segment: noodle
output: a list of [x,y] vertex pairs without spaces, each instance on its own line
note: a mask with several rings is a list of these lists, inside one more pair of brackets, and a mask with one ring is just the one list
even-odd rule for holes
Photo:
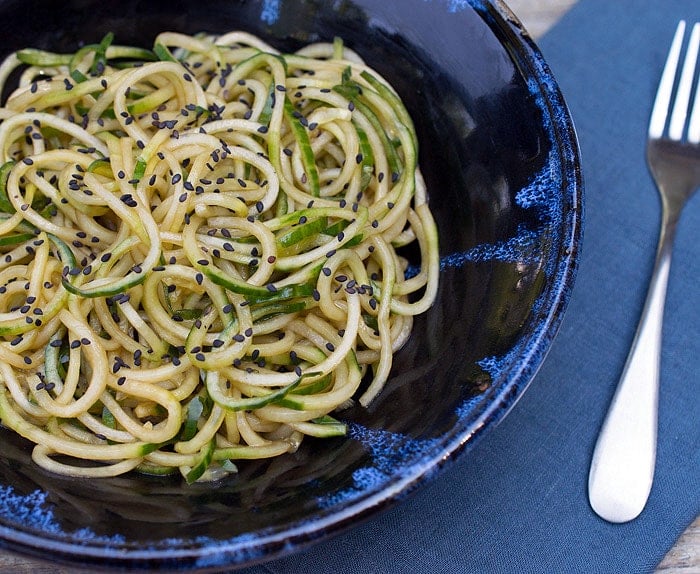
[[[32,460],[49,471],[74,476],[108,477],[134,470],[158,475],[180,471],[187,481],[215,480],[236,470],[234,460],[271,457],[295,450],[305,435],[325,437],[345,434],[345,424],[329,415],[357,401],[368,406],[389,378],[393,355],[411,335],[412,317],[427,310],[436,296],[438,273],[437,235],[416,161],[417,143],[410,118],[394,90],[341,42],[310,45],[295,54],[282,54],[249,33],[235,32],[219,36],[162,33],[151,50],[113,45],[111,36],[66,55],[28,49],[10,55],[0,67],[0,86],[17,76],[18,84],[0,110],[0,417],[3,424],[36,444]],[[421,268],[413,269],[397,249],[417,242]]]

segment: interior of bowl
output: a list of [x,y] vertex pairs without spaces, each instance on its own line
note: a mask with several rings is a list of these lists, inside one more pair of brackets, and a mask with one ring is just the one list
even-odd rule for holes
[[389,384],[369,408],[354,407],[340,416],[349,423],[349,437],[326,440],[306,440],[298,452],[271,460],[242,463],[238,474],[215,484],[184,485],[180,479],[129,475],[113,479],[81,480],[51,475],[31,464],[29,445],[3,429],[0,453],[0,533],[6,546],[40,556],[49,551],[56,560],[113,566],[179,568],[231,567],[274,556],[336,532],[403,497],[500,420],[524,390],[542,360],[559,323],[575,273],[580,226],[581,184],[575,138],[565,105],[539,53],[512,18],[489,4],[431,0],[353,0],[184,1],[68,0],[31,10],[26,0],[0,2],[1,52],[32,46],[72,52],[82,43],[95,42],[111,30],[119,43],[150,47],[156,34],[165,30],[220,33],[239,28],[257,34],[279,49],[291,51],[311,42],[341,38],[395,86],[415,121],[420,143],[419,160],[440,234],[441,272],[439,298],[431,310],[418,318],[409,342],[398,354]]

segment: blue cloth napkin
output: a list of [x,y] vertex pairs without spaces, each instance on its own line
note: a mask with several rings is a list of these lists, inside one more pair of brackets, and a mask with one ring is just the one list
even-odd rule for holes
[[659,224],[660,202],[644,161],[644,144],[650,107],[678,19],[700,20],[700,1],[676,0],[653,5],[646,0],[581,0],[539,44],[569,104],[579,134],[586,182],[586,224],[582,259],[574,294],[556,342],[538,375],[509,416],[460,461],[404,503],[346,533],[299,554],[245,570],[245,574],[365,574],[502,572],[635,573],[652,571],[700,510],[700,305],[700,193],[688,204],[680,225],[670,279],[662,353],[659,432],[656,475],[648,504],[639,519],[623,525],[612,525],[595,516],[587,501],[587,476],[592,450],[635,331],[652,265]]

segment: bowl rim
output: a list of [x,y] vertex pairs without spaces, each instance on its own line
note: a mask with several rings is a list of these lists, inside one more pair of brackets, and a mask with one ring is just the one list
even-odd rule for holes
[[498,424],[517,402],[539,369],[559,328],[572,291],[579,264],[579,250],[583,234],[583,180],[577,136],[572,118],[553,74],[539,49],[515,14],[500,0],[468,0],[468,4],[489,26],[504,36],[510,55],[528,77],[536,78],[539,96],[551,119],[553,142],[558,145],[562,171],[562,194],[570,206],[560,225],[562,232],[555,275],[544,297],[545,314],[538,322],[540,327],[529,340],[515,371],[510,372],[507,383],[499,388],[476,418],[458,421],[449,433],[440,437],[439,447],[400,477],[390,481],[381,489],[355,499],[335,512],[306,518],[283,529],[260,531],[211,544],[191,544],[180,547],[168,546],[135,550],[99,540],[72,542],[58,537],[54,539],[0,525],[0,539],[4,547],[44,561],[50,556],[54,563],[81,564],[85,566],[176,569],[181,570],[204,570],[214,568],[239,568],[282,557],[347,530],[381,511],[389,508],[435,477],[473,447],[488,429]]

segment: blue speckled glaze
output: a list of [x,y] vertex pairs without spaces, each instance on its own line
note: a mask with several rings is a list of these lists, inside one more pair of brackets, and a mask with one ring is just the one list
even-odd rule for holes
[[0,487],[0,515],[19,520],[28,526],[44,532],[50,532],[59,533],[61,529],[60,525],[56,523],[52,512],[46,506],[47,493],[40,491],[35,491],[30,494],[22,496],[17,494],[12,487],[6,487]]
[[352,472],[353,486],[320,498],[318,502],[321,508],[330,508],[345,504],[363,496],[366,492],[379,489],[398,474],[410,476],[425,463],[426,458],[430,456],[439,445],[439,439],[417,440],[407,436],[378,429],[370,429],[358,424],[349,424],[348,433],[349,438],[358,441],[370,452],[372,464],[355,470]]
[[[479,363],[495,381],[509,377],[509,383],[504,386],[502,395],[511,397],[498,404],[490,416],[492,424],[501,419],[513,405],[541,365],[558,328],[572,290],[578,263],[577,253],[583,217],[582,193],[583,188],[578,157],[577,141],[569,112],[550,69],[539,51],[527,35],[523,34],[521,38],[527,59],[523,63],[529,67],[526,85],[536,104],[542,111],[542,126],[554,144],[546,166],[525,186],[516,192],[515,197],[517,203],[524,208],[536,211],[542,226],[536,231],[523,231],[507,243],[506,254],[527,260],[531,254],[531,245],[538,235],[545,235],[552,244],[560,246],[562,257],[551,257],[545,260],[545,268],[553,289],[544,292],[533,304],[533,313],[540,315],[539,321],[531,326],[529,337],[503,355],[484,357]],[[470,0],[470,4],[487,22],[495,24],[502,17],[511,21],[516,27],[520,24],[512,13],[499,11],[488,2]],[[480,406],[480,400],[472,398],[457,408],[461,420],[468,420],[475,407]],[[499,258],[504,252],[502,246],[486,246],[475,247],[476,253],[485,252]],[[551,192],[561,189],[561,194]]]
[[275,23],[278,19],[280,14],[280,0],[264,0],[260,17],[262,21],[266,23],[271,25]]
[[[417,333],[397,357],[395,374],[372,408],[347,411],[348,439],[327,446],[317,443],[288,462],[290,471],[278,473],[282,486],[264,483],[268,467],[253,468],[246,476],[247,460],[241,464],[241,482],[209,489],[135,479],[130,482],[80,483],[78,488],[94,525],[69,506],[73,484],[38,474],[21,447],[0,466],[0,539],[5,546],[37,556],[47,552],[64,562],[118,569],[200,571],[233,568],[287,554],[352,526],[361,519],[401,500],[469,448],[508,413],[540,367],[563,316],[576,274],[582,219],[582,186],[576,138],[566,105],[541,54],[508,10],[478,0],[357,0],[353,2],[263,0],[237,3],[228,11],[215,2],[201,14],[217,14],[210,27],[225,31],[244,21],[272,43],[287,42],[290,49],[308,41],[342,35],[353,48],[363,49],[406,100],[421,135],[430,140],[438,129],[449,130],[450,146],[422,145],[421,163],[440,230],[442,282],[438,305],[419,321]],[[151,505],[165,516],[172,508],[184,514],[161,524],[118,516],[118,506],[102,507],[133,493],[132,507]],[[55,17],[93,15],[84,5],[91,2],[95,13],[111,14],[109,2],[68,0]],[[158,1],[151,23],[141,21],[144,28],[161,26],[173,3]],[[472,67],[465,71],[463,43],[481,37]],[[325,455],[334,473],[305,471]],[[523,131],[514,131],[512,117],[499,115],[509,106],[518,111]],[[302,486],[290,505],[285,479]],[[460,174],[431,164],[442,161],[465,168]],[[495,197],[495,182],[504,187],[507,197]],[[429,390],[430,384],[439,384],[440,401]],[[503,318],[503,308],[514,309],[515,316]],[[452,324],[464,324],[464,331],[449,329]],[[442,191],[450,196],[445,205],[440,203]]]
[[470,262],[489,261],[496,260],[512,262],[518,261],[525,262],[532,262],[538,260],[540,256],[539,249],[539,241],[542,233],[535,230],[523,228],[514,236],[506,240],[489,244],[481,244],[463,252],[455,252],[442,256],[440,262],[441,271],[453,267],[461,267]]
[[18,521],[27,527],[48,534],[53,534],[63,536],[67,534],[79,545],[98,544],[108,546],[123,544],[125,537],[120,534],[109,536],[98,536],[89,528],[82,528],[69,533],[65,532],[56,518],[46,492],[38,490],[26,495],[19,495],[12,487],[0,486],[0,516]]

